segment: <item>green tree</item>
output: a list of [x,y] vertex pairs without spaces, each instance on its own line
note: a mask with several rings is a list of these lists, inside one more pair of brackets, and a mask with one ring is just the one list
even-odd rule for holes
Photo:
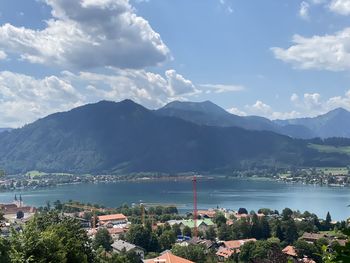
[[179,224],[174,224],[172,227],[172,229],[175,235],[177,236],[182,234],[181,231]]
[[218,229],[218,236],[219,240],[229,240],[230,238],[230,229],[228,225],[225,224],[221,225]]
[[331,216],[329,212],[327,212],[325,223],[325,228],[326,230],[330,230],[332,226],[331,223],[332,221]]
[[131,243],[141,247],[147,250],[148,252],[149,248],[149,243],[151,239],[151,232],[147,230],[144,226],[138,224],[134,224],[133,226],[132,224],[126,235],[126,240]]
[[241,248],[240,257],[241,262],[248,262],[271,263],[287,263],[287,257],[281,252],[281,248],[278,240],[272,239],[266,241],[262,240],[255,242],[248,242],[244,244]]
[[317,247],[313,244],[307,242],[303,240],[299,240],[294,243],[294,246],[299,257],[303,257],[306,256],[315,260],[318,262],[322,261],[320,257],[321,251],[318,251]]
[[226,218],[223,213],[218,212],[214,217],[213,221],[215,222],[218,227],[219,227],[223,224],[226,224],[227,219]]
[[216,236],[216,234],[215,227],[213,226],[209,226],[205,233],[205,238],[209,240],[215,240]]
[[288,219],[290,220],[284,221],[282,223],[282,227],[284,239],[287,243],[292,244],[296,239],[297,241],[298,235],[297,228],[295,223],[293,219]]
[[167,230],[163,232],[159,238],[159,243],[162,250],[165,250],[170,249],[175,242],[176,241],[176,237],[173,231],[169,230]]
[[182,231],[184,236],[186,236],[191,237],[192,235],[191,228],[187,226],[186,225],[183,229],[183,231]]
[[106,228],[100,228],[97,232],[93,241],[93,245],[94,249],[98,249],[100,246],[104,248],[106,251],[110,251],[112,249],[111,245],[113,242],[112,238]]
[[174,255],[185,258],[191,261],[198,263],[204,263],[206,260],[207,255],[204,247],[200,245],[195,245],[191,244],[187,246],[185,246],[175,245],[171,250]]
[[80,226],[80,222],[72,218],[64,217],[59,215],[55,212],[48,212],[50,213],[37,214],[26,224],[22,232],[12,231],[10,238],[11,248],[9,254],[12,263],[35,262],[50,262],[55,263],[64,262],[69,263],[80,262],[85,263],[92,262],[94,258],[90,245],[90,241],[85,232]]
[[54,205],[54,209],[60,211],[62,211],[63,207],[63,205],[60,200],[56,200],[53,204]]
[[268,221],[266,217],[265,216],[261,218],[259,223],[260,223],[261,232],[261,236],[263,239],[267,239],[267,238],[271,237],[271,229]]
[[289,208],[285,208],[284,210],[283,208],[282,215],[282,219],[283,221],[287,221],[287,220],[291,219],[292,215],[293,215],[293,211]]
[[8,263],[12,262],[10,260],[9,252],[10,248],[10,244],[8,240],[4,238],[0,237],[0,262],[3,263]]
[[251,233],[252,237],[257,238],[255,239],[260,239],[262,236],[261,229],[260,225],[259,220],[256,214],[254,213],[252,217],[251,224]]

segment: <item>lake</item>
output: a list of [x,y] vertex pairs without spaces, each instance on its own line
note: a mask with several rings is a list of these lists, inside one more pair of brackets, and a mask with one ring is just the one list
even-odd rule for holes
[[[346,207],[350,204],[350,188],[332,187],[284,183],[271,181],[231,179],[205,180],[199,179],[197,184],[198,192],[198,209],[221,207],[235,209],[245,207],[248,211],[255,210],[263,207],[281,210],[286,207],[302,211],[307,210],[316,214],[324,219],[328,210],[331,214],[333,220],[344,220],[350,217],[350,207]],[[16,192],[8,192],[0,193],[0,203],[12,202],[14,195],[21,193],[25,204],[37,206],[44,206],[48,200],[52,202],[58,199],[62,201],[75,200],[83,202],[97,203],[110,207],[117,207],[124,203],[137,203],[141,202],[148,203],[173,204],[178,206],[180,211],[191,211],[193,202],[192,189],[192,181],[147,181],[135,182],[129,181],[114,183],[82,184],[76,184],[60,186],[54,188]]]

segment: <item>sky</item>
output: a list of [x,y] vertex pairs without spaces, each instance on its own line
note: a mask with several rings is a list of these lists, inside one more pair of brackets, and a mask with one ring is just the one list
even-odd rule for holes
[[194,101],[210,100],[233,114],[243,115],[258,115],[273,119],[295,118],[322,114],[339,107],[350,109],[350,0],[175,0],[0,0],[0,127],[20,127],[37,119],[58,111],[65,111],[78,106],[103,100],[119,101],[125,99],[131,99],[151,109],[158,108],[173,100]]

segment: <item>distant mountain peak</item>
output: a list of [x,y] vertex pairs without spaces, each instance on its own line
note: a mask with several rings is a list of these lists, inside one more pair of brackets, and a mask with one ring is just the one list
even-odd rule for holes
[[339,114],[346,113],[350,113],[349,111],[341,107],[337,107],[339,108],[336,108],[332,110],[325,114],[335,113],[337,114],[341,113]]
[[216,104],[208,100],[200,102],[180,101],[174,101],[169,103],[162,108],[163,109],[173,109],[187,111],[194,111],[207,113],[218,114],[227,114],[227,112],[222,108]]

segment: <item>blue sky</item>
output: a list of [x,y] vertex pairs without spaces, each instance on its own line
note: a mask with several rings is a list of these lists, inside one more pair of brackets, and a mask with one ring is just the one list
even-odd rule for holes
[[246,115],[259,115],[274,119],[314,116],[338,107],[350,108],[350,0],[266,0],[262,1],[250,0],[53,0],[2,0],[0,6],[0,127],[17,127],[54,112],[67,110],[80,105],[105,99],[117,101],[129,98],[150,108],[157,108],[172,100],[211,101],[235,114]]

